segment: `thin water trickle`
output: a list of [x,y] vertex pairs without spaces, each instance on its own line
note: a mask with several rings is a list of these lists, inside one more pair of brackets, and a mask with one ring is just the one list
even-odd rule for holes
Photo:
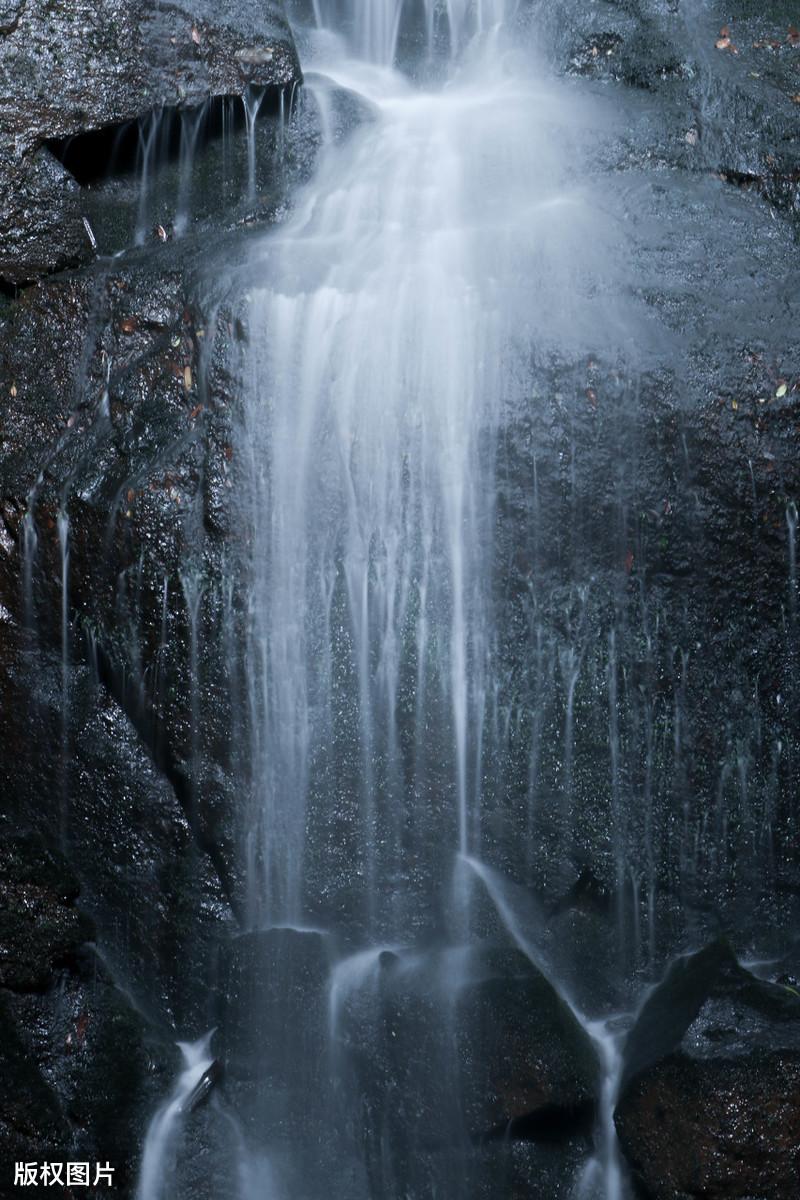
[[793,500],[787,504],[786,517],[788,540],[788,588],[789,614],[792,632],[795,633],[797,617],[797,554],[796,547],[798,516],[798,510]]
[[[265,94],[265,89],[251,86],[242,93],[242,101],[246,125],[248,175],[247,196],[248,202],[252,203],[256,197],[256,122]],[[283,92],[280,94],[282,103]]]
[[464,863],[485,888],[504,926],[513,940],[534,966],[548,977],[594,1045],[600,1068],[596,1148],[579,1181],[575,1200],[626,1200],[628,1193],[614,1121],[614,1111],[617,1102],[623,1067],[622,1045],[625,1037],[618,1016],[602,1019],[589,1019],[558,980],[558,975],[549,956],[537,944],[537,930],[535,924],[519,915],[508,893],[508,886],[499,873],[478,860],[466,856]]
[[61,778],[60,839],[63,846],[67,844],[68,830],[68,779],[69,757],[70,673],[69,579],[70,542],[69,537],[70,526],[67,512],[64,508],[58,510],[57,523],[60,558],[61,620]]
[[28,499],[28,503],[22,521],[23,589],[23,618],[26,629],[32,633],[35,629],[35,619],[33,585],[34,570],[38,545],[38,537],[33,509],[34,498],[32,494]]

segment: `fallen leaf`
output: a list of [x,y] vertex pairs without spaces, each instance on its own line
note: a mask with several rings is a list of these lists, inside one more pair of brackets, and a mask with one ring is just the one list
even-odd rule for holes
[[163,225],[160,224],[156,226],[156,233],[159,238],[162,242],[166,242],[168,239],[168,235],[166,230]]
[[120,322],[120,328],[123,333],[130,334],[134,333],[138,327],[138,322],[136,317],[128,317],[122,319]]
[[192,420],[196,419],[199,414],[203,411],[203,404],[199,404],[194,407],[190,413],[190,419]]
[[197,27],[192,27],[191,37],[194,44],[199,45],[201,40],[199,32]]
[[791,100],[795,103],[800,104],[800,93],[796,93],[791,96]]
[[10,389],[10,394],[13,399],[17,396],[17,388],[15,382],[12,382]]
[[732,401],[732,409],[734,410],[738,410],[738,400],[734,399]]
[[130,505],[135,497],[135,490],[132,488],[127,491],[127,500]]
[[192,372],[191,367],[187,365],[184,369],[183,373],[184,389],[188,392],[192,389]]
[[723,36],[718,39],[715,44],[716,48],[720,50],[728,49],[731,44],[729,36]]
[[786,382],[780,382],[775,394],[777,398],[781,398],[785,396],[788,390]]

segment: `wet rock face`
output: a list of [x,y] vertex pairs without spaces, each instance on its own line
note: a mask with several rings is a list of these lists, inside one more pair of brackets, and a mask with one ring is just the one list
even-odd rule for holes
[[0,987],[17,992],[40,992],[53,985],[60,966],[67,965],[93,933],[93,925],[75,905],[80,886],[74,873],[64,860],[48,849],[40,835],[30,832],[9,835],[4,838],[0,855],[0,889],[4,898],[4,906],[0,916]]
[[3,168],[0,189],[0,278],[9,284],[27,282],[46,272],[91,259],[94,247],[82,220],[87,207],[73,179],[55,161],[43,143],[116,127],[163,108],[192,108],[216,96],[240,97],[248,88],[289,89],[301,79],[295,46],[280,2],[241,6],[230,0],[215,5],[202,0],[169,6],[122,3],[118,0],[53,6],[42,0],[29,0],[0,14],[0,164]]
[[[355,987],[343,989],[333,1010],[334,1040],[344,1078],[352,1071],[363,1112],[351,1119],[352,1128],[361,1130],[375,1196],[392,1186],[415,1193],[423,1178],[437,1178],[449,1196],[461,1171],[463,1194],[503,1195],[503,1180],[519,1188],[530,1184],[529,1170],[547,1172],[557,1161],[562,1180],[570,1177],[566,1164],[581,1158],[591,1130],[599,1065],[591,1043],[549,981],[519,951],[486,946],[462,959],[455,953],[404,956],[386,952],[376,958]],[[505,1152],[494,1140],[523,1143],[530,1148]],[[490,1162],[498,1169],[492,1180],[482,1177]]]
[[573,5],[567,0],[547,4],[529,0],[520,7],[520,21],[534,30],[537,39],[562,70],[613,85],[618,94],[628,92],[632,125],[666,111],[670,118],[668,125],[657,119],[651,126],[646,150],[631,140],[631,151],[661,164],[718,174],[732,184],[756,190],[781,210],[797,214],[800,194],[800,148],[796,134],[797,43],[791,32],[797,25],[796,6],[786,2],[765,8],[719,3],[692,5],[643,0],[618,5],[604,0],[592,5]]
[[176,798],[151,765],[127,717],[81,667],[70,671],[67,683],[74,718],[67,741],[61,715],[64,680],[61,663],[40,647],[35,649],[9,616],[0,625],[0,693],[4,718],[0,739],[0,784],[4,798],[0,871],[0,1007],[3,1013],[4,1092],[0,1107],[0,1147],[5,1162],[77,1159],[111,1161],[117,1186],[131,1189],[147,1120],[175,1070],[175,1031],[196,1030],[205,1019],[204,1004],[217,942],[226,935],[230,916],[214,874],[195,847]]
[[726,944],[720,942],[675,963],[646,1003],[628,1039],[622,1092],[615,1118],[621,1144],[647,1196],[661,1200],[700,1194],[712,1198],[756,1197],[775,1200],[791,1195],[796,1184],[800,1133],[800,998],[792,987],[762,982],[740,966]]
[[530,1137],[556,1135],[560,1129],[590,1126],[599,1068],[591,1043],[570,1010],[545,977],[518,951],[490,951],[481,956],[478,970],[486,977],[477,979],[457,1003],[456,1040],[461,1067],[461,1091],[468,1128],[475,1133],[504,1129],[514,1122]]
[[[34,1073],[41,1074],[51,1107],[66,1115],[55,1133],[32,1125],[25,1153],[9,1132],[4,1161],[50,1158],[102,1158],[116,1163],[120,1186],[132,1186],[147,1121],[175,1071],[174,1038],[199,1036],[208,1026],[207,998],[214,985],[218,944],[230,935],[234,887],[222,847],[233,842],[225,780],[227,707],[210,699],[221,679],[216,668],[204,676],[203,695],[222,722],[197,751],[191,739],[190,632],[181,568],[194,570],[201,590],[228,529],[224,512],[231,466],[225,406],[209,400],[229,380],[211,327],[204,359],[204,318],[183,272],[171,266],[168,246],[164,269],[67,277],[33,288],[9,310],[0,352],[4,404],[0,555],[0,691],[4,720],[0,740],[0,775],[9,827],[0,868],[7,904],[0,920],[0,988]],[[69,526],[67,656],[59,621],[64,541],[59,538],[59,510]],[[31,1075],[14,1072],[20,1102],[42,1111]],[[23,514],[28,510],[36,530],[26,574]],[[195,631],[217,620],[213,603],[197,615]],[[154,708],[142,675],[157,673]]]
[[[2,449],[6,550],[0,568],[5,605],[36,627],[41,640],[56,648],[63,639],[58,620],[65,533],[68,525],[70,648],[78,659],[86,655],[108,690],[128,714],[159,772],[164,773],[205,853],[212,852],[229,898],[233,896],[230,853],[235,835],[223,799],[232,795],[226,775],[231,763],[229,704],[232,666],[212,634],[220,624],[222,560],[229,523],[233,464],[229,386],[213,322],[209,327],[179,270],[155,274],[145,270],[63,280],[33,290],[12,314],[3,351],[9,434]],[[29,558],[30,600],[23,600],[19,555],[25,556],[22,520],[26,508],[36,528],[35,553]],[[191,732],[201,690],[204,710],[216,713],[213,726]],[[218,649],[204,652],[204,677],[189,685],[192,664],[209,642]],[[226,321],[221,337],[229,340],[233,325]]]
[[2,250],[0,254],[0,277],[11,282],[24,281],[66,265],[77,265],[91,254],[91,245],[82,220],[80,190],[77,183],[46,148],[35,150],[20,160],[13,147],[0,139],[0,211],[2,215]]
[[254,5],[239,5],[230,0],[214,3],[201,0],[167,5],[133,4],[110,0],[51,6],[43,0],[27,0],[15,28],[0,44],[0,120],[5,131],[14,135],[20,148],[28,151],[48,138],[60,138],[120,123],[158,107],[199,104],[210,95],[240,94],[248,84],[285,87],[299,78],[298,62],[282,6],[271,1]]

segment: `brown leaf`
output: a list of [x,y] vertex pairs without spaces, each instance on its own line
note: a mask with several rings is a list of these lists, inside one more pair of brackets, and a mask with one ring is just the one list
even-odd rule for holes
[[198,403],[191,411],[189,415],[191,420],[196,419],[199,414],[203,411],[203,405]]
[[192,40],[196,45],[200,45],[201,40],[199,31],[196,26],[192,28],[191,35]]
[[132,316],[124,318],[120,321],[120,328],[123,333],[130,334],[135,333],[138,327],[138,322],[137,318]]
[[193,379],[191,366],[187,365],[184,369],[183,374],[184,387],[187,392],[191,391]]
[[723,36],[716,41],[715,45],[718,50],[724,50],[729,48],[731,44],[729,36]]

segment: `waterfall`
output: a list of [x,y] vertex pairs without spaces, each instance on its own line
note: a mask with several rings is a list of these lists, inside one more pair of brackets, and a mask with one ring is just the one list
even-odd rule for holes
[[[482,730],[492,692],[494,471],[498,431],[527,401],[531,361],[544,360],[556,344],[578,354],[591,336],[619,345],[613,287],[619,279],[612,220],[597,210],[563,148],[592,128],[597,115],[503,40],[477,38],[468,54],[454,61],[446,87],[417,88],[387,64],[384,50],[363,46],[361,59],[327,42],[311,65],[368,100],[374,118],[343,145],[330,146],[288,223],[268,238],[249,270],[248,391],[241,452],[249,462],[251,780],[262,924],[297,920],[302,908],[308,829],[339,789],[358,798],[351,846],[361,881],[358,901],[371,928],[398,936],[413,907],[413,897],[387,893],[386,880],[401,871],[409,839],[437,840],[454,854],[470,852],[481,828]],[[330,745],[337,745],[339,780],[321,769]],[[375,21],[390,26],[395,7],[374,5]],[[366,29],[355,8],[348,11],[356,30]],[[592,298],[600,287],[606,292],[602,309]]]
[[[243,467],[237,568],[244,578],[244,657],[236,761],[244,763],[239,836],[248,928],[234,951],[232,1010],[239,1016],[231,1059],[245,1077],[244,1116],[228,1117],[239,1146],[240,1194],[316,1199],[334,1190],[352,1200],[393,1200],[420,1193],[433,1141],[440,1175],[427,1194],[472,1195],[477,1140],[458,1099],[457,1008],[487,929],[557,980],[565,955],[550,955],[542,909],[523,928],[487,847],[521,790],[525,815],[500,851],[533,875],[547,824],[554,886],[567,890],[580,829],[578,744],[585,730],[584,687],[602,697],[602,735],[610,744],[610,820],[620,965],[641,957],[640,883],[653,903],[654,867],[643,878],[630,868],[621,716],[626,680],[625,622],[592,642],[595,593],[578,578],[578,516],[568,531],[575,583],[527,628],[503,629],[499,596],[508,585],[508,549],[498,533],[511,490],[499,476],[506,436],[561,396],[553,383],[552,361],[591,372],[599,346],[615,368],[638,362],[647,338],[628,301],[630,233],[609,189],[600,204],[594,163],[615,122],[600,102],[552,75],[531,44],[520,45],[512,2],[315,0],[316,27],[306,42],[324,143],[313,179],[297,193],[289,218],[252,245],[240,282],[242,414],[232,458]],[[612,1120],[621,1062],[615,1028],[567,1001],[601,1068],[596,1154],[573,1179],[583,1200],[627,1196]],[[180,1109],[181,1085],[151,1126],[142,1178],[161,1178]],[[404,1033],[394,1007],[405,1004],[422,1032],[433,1025],[441,1036],[429,1062],[395,1061]],[[181,576],[189,621],[193,727],[199,722],[199,578]],[[428,1131],[418,1108],[403,1112],[398,1070],[445,1099],[437,1130]],[[342,90],[357,97],[367,118],[345,138],[333,137],[330,98]],[[396,64],[413,6],[428,70],[416,81]],[[533,474],[520,485],[534,497],[533,565],[549,554],[540,527],[539,456],[532,445]],[[249,200],[256,197],[255,127],[262,94],[245,92]],[[507,647],[516,636],[535,669],[521,684]],[[558,459],[573,486],[578,467],[575,438]],[[379,1100],[362,1097],[360,1072],[369,1071]],[[521,565],[532,607],[537,603],[531,566]],[[303,990],[327,971],[324,999]],[[675,719],[676,760],[681,758],[679,710]],[[192,743],[195,779],[201,747]]]
[[[314,7],[318,26],[338,31],[343,30],[359,57],[383,66],[390,66],[395,60],[399,34],[403,20],[413,20],[415,6],[407,0],[315,0]],[[441,29],[451,52],[455,52],[471,34],[485,32],[497,26],[517,5],[510,0],[422,0],[422,32],[431,50],[437,29]]]

